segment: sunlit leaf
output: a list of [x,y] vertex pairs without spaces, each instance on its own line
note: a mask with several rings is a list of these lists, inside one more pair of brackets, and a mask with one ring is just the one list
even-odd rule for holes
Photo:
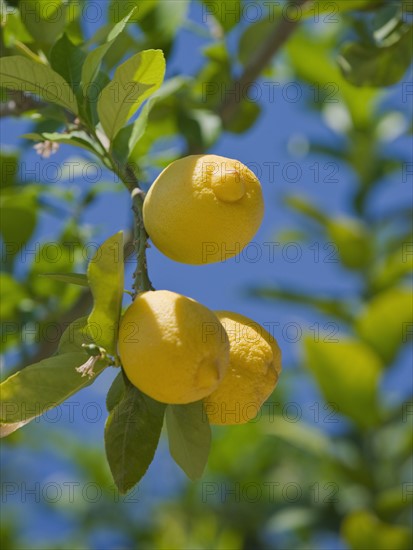
[[305,354],[304,363],[315,378],[326,401],[337,404],[338,412],[349,417],[363,429],[377,423],[379,417],[378,406],[378,387],[383,365],[379,358],[370,347],[356,340],[342,339],[338,342],[317,342],[308,337],[305,340]]
[[384,550],[391,548],[399,550],[409,550],[411,547],[411,542],[413,534],[410,528],[399,525],[392,525],[381,521],[370,512],[366,510],[361,510],[352,513],[345,518],[341,528],[342,536],[352,550],[363,550],[367,549]]
[[[125,17],[118,22],[109,32],[105,43],[88,53],[81,70],[81,80],[83,89],[87,94],[87,89],[95,80],[99,72],[101,65],[101,63],[105,55],[114,43],[117,37],[121,34],[132,15],[135,10],[133,9],[126,14]],[[130,11],[130,4],[128,4],[129,9]]]
[[163,81],[165,69],[165,61],[161,50],[146,50],[131,57],[117,68],[114,76],[110,83],[103,89],[98,102],[98,112],[100,121],[105,132],[111,141],[124,125],[146,99],[159,88]]
[[68,20],[68,16],[73,14],[73,5],[68,9],[67,3],[62,0],[54,0],[52,3],[47,0],[24,0],[19,3],[22,20],[30,33],[39,43],[49,45],[54,43],[56,39],[63,30]]
[[[84,352],[74,352],[61,355],[57,355],[26,367],[8,378],[0,385],[1,393],[1,408],[0,423],[5,424],[15,424],[17,430],[24,423],[37,417],[66,400],[81,389],[91,384],[95,378],[107,365],[102,361],[96,362],[94,366],[94,377],[83,376],[76,370],[88,360],[88,355]],[[6,425],[5,435],[11,433]]]
[[201,477],[207,463],[211,442],[211,429],[201,401],[184,405],[169,405],[166,409],[166,422],[168,433],[169,447],[171,455],[177,463],[192,481]]
[[40,96],[47,102],[55,103],[76,114],[78,111],[75,95],[66,81],[57,73],[47,66],[21,56],[9,56],[0,58],[0,75],[3,87],[16,90],[34,93]]
[[147,127],[149,117],[152,110],[158,102],[167,98],[175,93],[184,86],[187,81],[184,77],[176,77],[164,82],[161,86],[158,91],[153,94],[144,105],[141,112],[136,120],[131,124],[121,129],[117,135],[113,145],[114,151],[120,160],[127,160],[129,156],[134,154],[134,150],[138,142],[145,134]]
[[337,246],[342,264],[349,269],[359,269],[370,265],[373,257],[372,240],[372,236],[364,225],[360,222],[354,219],[347,218],[329,220],[327,224],[327,233],[332,242]]
[[19,251],[28,241],[32,235],[35,229],[37,221],[37,209],[38,207],[36,194],[34,190],[29,188],[25,189],[9,188],[2,196],[0,202],[0,234],[4,243],[4,247],[3,252],[5,261],[11,261]]
[[80,286],[89,287],[89,283],[87,277],[88,276],[84,274],[72,273],[65,274],[53,273],[44,273],[43,276],[47,277],[54,280],[71,284],[79,285]]
[[92,331],[94,326],[99,327],[100,333],[96,343],[112,355],[116,355],[117,345],[118,327],[123,296],[124,276],[123,243],[123,233],[119,232],[105,241],[99,248],[88,266],[87,275],[94,301],[93,309],[87,321]]
[[90,328],[88,324],[88,317],[81,317],[72,322],[64,331],[60,339],[58,347],[58,354],[64,354],[78,352],[84,352],[83,345],[96,344],[94,339],[99,333],[99,327]]
[[406,288],[393,288],[376,295],[366,306],[364,310],[358,318],[356,328],[360,336],[374,348],[380,355],[386,364],[390,365],[395,358],[402,345],[410,340],[413,334],[413,294],[411,290]]

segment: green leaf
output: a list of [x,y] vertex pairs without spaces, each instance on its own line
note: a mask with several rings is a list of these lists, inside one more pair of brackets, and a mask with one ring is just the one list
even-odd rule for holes
[[[0,275],[0,316],[4,324],[9,321],[18,320],[19,308],[24,299],[28,298],[28,294],[23,284],[16,280],[9,273],[1,272]],[[6,339],[6,336],[2,337]]]
[[23,134],[22,137],[35,141],[43,142],[44,141],[50,141],[60,143],[64,143],[84,149],[96,154],[96,149],[94,141],[83,131],[73,131],[66,133],[53,132],[33,133]]
[[95,327],[95,330],[91,330],[88,324],[88,317],[81,317],[71,323],[63,333],[60,339],[57,354],[64,354],[78,352],[86,353],[82,346],[83,344],[96,344],[94,337],[96,337],[98,333],[98,327]]
[[245,66],[249,64],[260,47],[276,29],[276,24],[272,16],[255,22],[248,26],[242,34],[239,41],[238,48],[238,57],[240,62]]
[[57,73],[47,66],[21,56],[9,56],[0,58],[0,77],[2,81],[2,86],[5,88],[28,92],[41,96],[47,102],[55,103],[76,114],[78,113],[77,103],[73,92],[67,82]]
[[3,151],[0,155],[0,186],[3,192],[6,187],[12,187],[16,181],[16,177],[18,173],[18,159],[17,155],[7,151]]
[[316,342],[309,337],[305,338],[305,358],[304,363],[316,380],[326,401],[336,404],[340,413],[346,415],[362,428],[366,428],[376,424],[378,420],[378,387],[383,365],[378,357],[369,346],[356,340],[347,339],[336,342]]
[[375,106],[374,100],[377,96],[377,91],[373,89],[358,89],[348,83],[341,73],[338,67],[331,59],[331,50],[334,45],[333,38],[312,35],[302,27],[299,31],[294,33],[286,45],[286,50],[290,59],[291,67],[299,78],[310,84],[314,99],[313,102],[315,106],[321,106],[342,100],[349,112],[354,125],[359,129],[369,125]]
[[112,22],[116,22],[125,17],[131,8],[131,5],[135,4],[137,9],[133,10],[130,20],[134,22],[137,22],[156,6],[158,0],[147,0],[143,1],[139,0],[133,0],[126,2],[123,0],[111,0],[110,6],[108,10],[108,16]]
[[141,112],[136,120],[131,124],[121,129],[115,139],[113,147],[118,159],[125,161],[133,154],[135,147],[139,140],[144,136],[148,121],[149,116],[154,106],[160,101],[164,100],[178,91],[188,80],[183,77],[175,77],[164,82],[161,86],[158,91],[153,94],[144,105]]
[[[322,20],[326,23],[331,23],[338,20],[337,19],[341,14],[350,11],[362,10],[368,8],[375,10],[378,8],[382,0],[350,0],[337,0],[333,3],[325,2],[325,0],[315,0],[310,3],[305,3],[302,7],[302,13],[305,18],[311,17],[315,18],[319,15],[328,13],[328,18]],[[314,20],[318,22],[317,19]]]
[[117,344],[118,328],[122,304],[124,281],[123,238],[123,232],[119,232],[106,240],[99,248],[88,266],[87,275],[94,301],[93,309],[88,319],[89,326],[93,330],[92,326],[99,327],[100,333],[96,343],[105,349],[109,354],[116,355],[117,351]]
[[270,421],[264,424],[264,433],[286,441],[288,443],[299,449],[303,452],[311,454],[320,459],[333,454],[330,439],[320,430],[311,426],[299,423],[295,423],[287,422],[283,417],[276,417]]
[[145,33],[145,43],[150,47],[162,48],[166,56],[168,56],[176,36],[177,30],[185,24],[190,3],[189,0],[170,1],[168,2],[158,0],[153,8],[145,13],[140,17],[139,26],[141,30]]
[[203,402],[199,401],[185,405],[169,405],[166,409],[166,422],[168,433],[169,447],[171,455],[175,461],[183,470],[191,480],[199,479],[202,475],[207,462],[211,444],[211,431],[207,416],[204,411]]
[[100,121],[108,138],[112,140],[124,125],[146,99],[159,88],[163,81],[165,70],[165,62],[162,50],[145,50],[131,57],[117,68],[113,79],[103,90],[99,98],[97,108]]
[[285,204],[302,214],[312,219],[318,223],[323,226],[327,225],[329,221],[328,217],[319,209],[313,204],[307,200],[304,196],[296,195],[289,195],[284,198]]
[[[4,435],[7,435],[24,424],[41,415],[46,411],[58,405],[83,388],[91,384],[96,376],[106,367],[106,363],[102,361],[95,362],[94,371],[95,375],[92,379],[79,373],[76,369],[89,360],[86,352],[73,352],[62,355],[57,355],[26,367],[8,378],[0,385],[1,395],[1,411],[0,416],[2,424],[6,424]],[[3,431],[0,427],[0,436]]]
[[338,63],[343,74],[347,81],[356,86],[363,87],[381,87],[394,85],[402,79],[411,64],[413,50],[411,45],[413,37],[413,27],[406,25],[405,30],[398,41],[388,46],[378,46],[353,42],[344,45],[338,59]]
[[74,45],[64,33],[63,36],[56,42],[51,51],[50,60],[52,69],[61,75],[70,86],[76,95],[80,86],[82,67],[84,66],[86,55],[79,47]]
[[375,296],[366,306],[364,310],[357,319],[356,329],[358,333],[382,358],[387,365],[390,365],[395,358],[402,345],[411,339],[413,322],[413,294],[411,290],[406,288],[394,288],[383,292]]
[[257,120],[261,112],[261,108],[259,104],[249,100],[242,100],[237,106],[234,113],[231,117],[230,120],[225,122],[225,129],[230,132],[237,134],[242,134],[252,127]]
[[364,225],[357,220],[348,218],[340,220],[329,220],[327,224],[327,233],[329,237],[334,243],[338,249],[341,261],[346,268],[357,270],[370,266],[373,257],[372,240],[372,236]]
[[352,550],[364,550],[368,549],[381,550],[395,549],[400,550],[407,550],[411,549],[412,532],[410,528],[399,525],[392,525],[381,521],[369,511],[365,510],[359,510],[352,513],[345,518],[341,528],[343,538]]
[[259,287],[255,288],[251,288],[250,295],[276,300],[283,300],[298,304],[302,306],[308,305],[315,308],[322,313],[339,318],[351,323],[353,321],[352,304],[340,299],[329,298],[322,296],[309,295],[304,293],[281,288],[271,287]]
[[121,400],[113,409],[109,415],[105,427],[105,445],[107,457],[114,481],[120,492],[125,493],[135,485],[143,477],[154,457],[162,428],[165,409],[165,405],[157,402],[145,395],[129,383]]
[[411,240],[406,239],[405,243],[398,247],[395,251],[388,255],[384,260],[374,267],[371,279],[372,288],[376,291],[383,290],[396,284],[405,277],[412,273],[413,269],[413,257],[411,254]]
[[28,32],[22,21],[20,13],[17,7],[14,7],[13,11],[9,10],[5,7],[5,2],[2,0],[0,2],[0,9],[2,13],[3,22],[2,26],[4,45],[8,48],[14,48],[16,41],[27,43],[33,43],[33,38]]
[[29,188],[8,188],[3,194],[0,200],[0,234],[4,242],[4,248],[5,260],[12,260],[18,252],[28,241],[32,235],[35,229],[37,221],[37,203],[36,192]]
[[89,287],[89,283],[86,274],[70,273],[66,274],[52,273],[45,273],[41,276],[47,277],[54,280],[68,283],[86,287]]
[[220,24],[224,31],[228,32],[229,31],[240,22],[242,16],[241,5],[241,0],[202,0],[205,5],[204,12],[204,18],[208,21],[209,18],[213,18]]
[[119,404],[122,398],[126,388],[124,380],[124,374],[121,372],[119,372],[109,389],[106,399],[106,406],[109,413]]
[[63,30],[66,24],[68,15],[73,11],[73,3],[69,12],[67,3],[62,0],[55,0],[51,2],[48,0],[24,0],[19,3],[22,20],[32,36],[42,45],[49,45],[54,43],[56,39]]
[[116,39],[124,29],[135,10],[134,8],[118,23],[112,28],[108,34],[106,43],[105,43],[91,51],[87,56],[81,71],[81,77],[82,89],[87,91],[87,87],[96,80],[101,66],[101,63],[105,55],[114,43]]

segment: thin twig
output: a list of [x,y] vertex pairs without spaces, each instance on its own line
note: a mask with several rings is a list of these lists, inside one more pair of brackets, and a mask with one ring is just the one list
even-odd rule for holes
[[[300,17],[295,21],[285,19],[281,19],[274,31],[261,46],[248,64],[239,78],[233,81],[229,88],[234,91],[241,90],[244,97],[251,85],[254,83],[271,60],[294,31],[299,23]],[[221,106],[219,112],[224,125],[229,123],[235,115],[237,108],[237,93],[227,93]],[[298,8],[309,0],[298,0],[293,3]]]
[[46,106],[46,104],[32,96],[16,90],[7,90],[7,100],[0,103],[0,118],[9,116],[18,117],[27,111],[38,110]]

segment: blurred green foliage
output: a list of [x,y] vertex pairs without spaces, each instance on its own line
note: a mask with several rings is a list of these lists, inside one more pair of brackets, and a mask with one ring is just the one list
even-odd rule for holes
[[[283,68],[306,87],[316,86],[320,97],[308,103],[322,121],[328,119],[330,86],[333,82],[340,102],[330,118],[344,112],[346,123],[334,130],[343,138],[341,146],[311,141],[310,151],[347,166],[356,179],[350,205],[351,217],[334,218],[310,197],[285,196],[285,205],[300,216],[303,224],[290,228],[297,237],[336,243],[343,274],[352,273],[360,279],[360,290],[349,302],[326,293],[317,296],[289,288],[257,286],[250,292],[258,299],[304,304],[329,320],[340,320],[349,335],[336,344],[306,338],[298,365],[287,365],[275,399],[288,404],[292,378],[316,386],[327,406],[314,409],[314,421],[293,422],[284,408],[266,409],[260,420],[241,427],[215,430],[207,473],[200,482],[183,484],[178,493],[164,499],[144,521],[136,521],[135,504],[116,501],[102,448],[96,449],[70,435],[48,427],[44,437],[55,453],[72,461],[78,479],[107,488],[99,502],[92,505],[79,498],[71,509],[63,502],[43,503],[45,515],[53,511],[75,523],[77,532],[63,543],[47,539],[46,533],[38,548],[94,548],[93,533],[109,528],[122,537],[119,547],[165,550],[173,548],[232,549],[309,549],[330,547],[320,539],[329,536],[352,550],[407,550],[412,547],[412,449],[411,402],[390,404],[383,398],[382,384],[407,345],[412,321],[411,258],[405,246],[412,243],[411,208],[391,211],[376,219],[369,203],[386,176],[399,172],[408,160],[383,151],[382,140],[392,113],[379,104],[387,87],[401,79],[412,60],[410,4],[406,2],[347,1],[330,3],[316,2],[303,7],[303,19],[285,45],[281,60],[264,68],[267,79]],[[180,154],[208,149],[216,142],[223,130],[241,134],[251,129],[260,113],[260,106],[247,100],[239,103],[234,120],[223,123],[219,115],[222,86],[233,83],[238,61],[247,67],[256,49],[270,37],[275,22],[255,21],[239,31],[236,49],[227,45],[240,19],[225,16],[242,2],[203,2],[211,14],[209,27],[191,25],[187,17],[190,2],[153,0],[127,2],[112,0],[104,4],[109,19],[87,43],[101,48],[113,26],[128,14],[125,4],[138,6],[125,31],[114,34],[110,47],[101,49],[104,71],[109,71],[127,55],[147,48],[161,48],[169,59],[179,30],[183,28],[208,36],[212,43],[204,50],[205,62],[192,77],[176,76],[165,83],[147,104],[139,127],[127,127],[118,134],[116,152],[121,157],[126,149],[144,182],[150,167],[161,167]],[[74,309],[89,299],[85,290],[56,280],[37,277],[40,273],[81,271],[86,265],[80,251],[94,232],[77,223],[105,187],[91,186],[75,195],[58,186],[47,187],[19,178],[19,153],[7,151],[1,155],[2,215],[0,233],[4,244],[10,244],[1,278],[1,315],[6,336],[2,338],[2,351],[13,352],[17,367],[48,351],[37,344],[43,327],[64,317],[75,319]],[[69,56],[69,79],[81,73],[83,32],[81,13],[84,2],[53,2],[55,9],[62,9],[65,17],[53,18],[53,10],[41,10],[48,0],[1,1],[2,13],[1,56],[22,54],[29,58],[63,58],[55,42],[66,32],[59,46]],[[64,253],[53,263],[48,262],[48,242],[41,244],[36,259],[22,273],[17,254],[36,232],[45,212],[63,221],[53,240]],[[55,108],[40,104],[16,114],[30,119],[33,133],[46,139],[66,122]],[[19,550],[25,541],[17,507],[2,525],[2,548]],[[14,434],[2,444],[9,451],[40,455],[45,445],[26,431]],[[326,3],[338,9],[340,24],[319,33],[314,17],[332,16]],[[6,331],[13,323],[22,331],[33,322],[38,334],[27,341],[17,332]],[[345,427],[329,433],[318,419],[334,422],[339,413]],[[13,464],[5,466],[5,479],[19,479]],[[183,150],[167,149],[179,134],[184,140]],[[71,135],[80,147],[90,147],[82,134]],[[92,78],[106,82],[97,65]],[[278,22],[283,18],[282,7],[275,7]],[[204,82],[210,86],[206,98]]]

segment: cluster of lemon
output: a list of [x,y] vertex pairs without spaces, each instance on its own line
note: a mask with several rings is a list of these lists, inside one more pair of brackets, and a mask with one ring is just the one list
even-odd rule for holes
[[[165,290],[143,292],[137,296],[122,318],[119,337],[119,351],[124,370],[132,383],[149,396],[161,402],[172,404],[186,404],[203,399],[210,423],[215,424],[243,423],[255,416],[276,385],[281,368],[281,353],[276,341],[263,327],[242,315],[226,311],[213,312],[193,299]],[[192,264],[221,261],[220,246],[213,247],[205,260],[205,243],[220,245],[225,243],[226,250],[242,249],[250,242],[260,225],[264,208],[260,182],[250,170],[238,161],[213,155],[193,155],[173,162],[158,177],[145,198],[143,213],[145,226],[152,241],[164,254],[177,261]]]

